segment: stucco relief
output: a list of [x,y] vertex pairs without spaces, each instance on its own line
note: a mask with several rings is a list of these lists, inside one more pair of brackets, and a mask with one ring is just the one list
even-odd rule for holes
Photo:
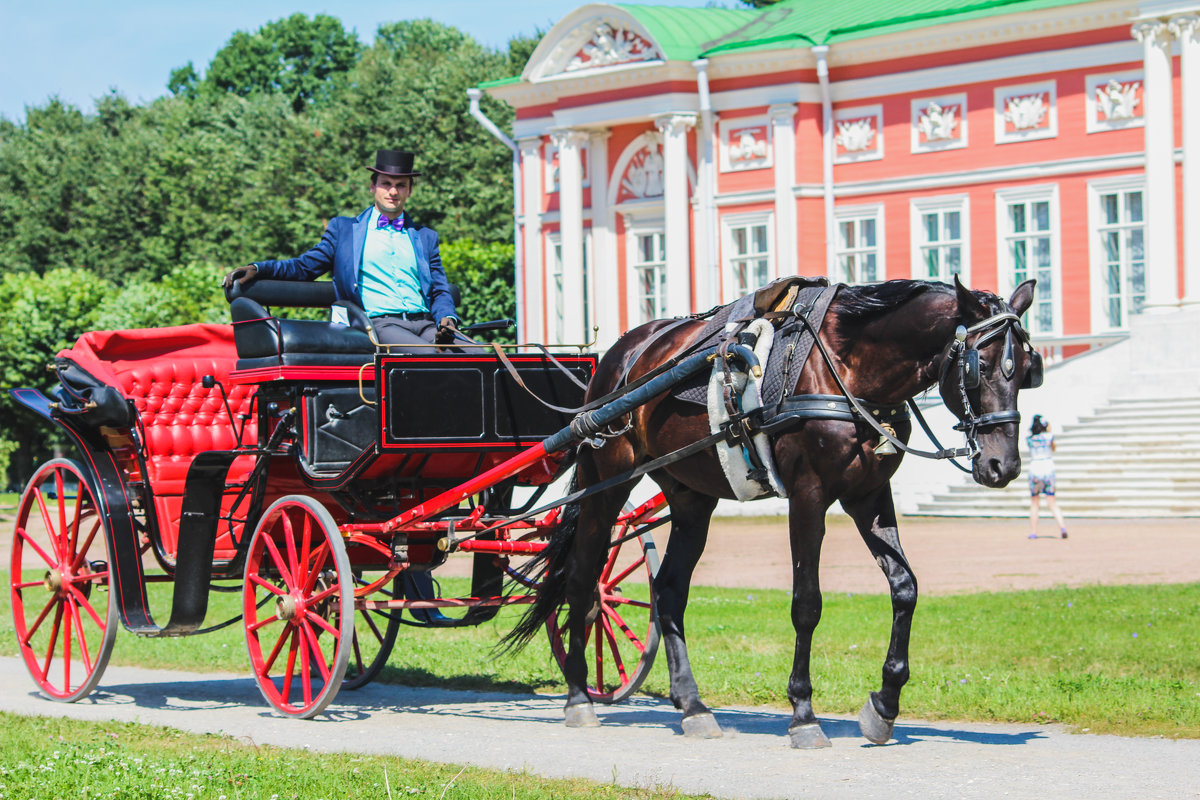
[[765,117],[720,120],[720,168],[722,172],[741,171],[768,168],[772,165],[772,138],[770,125]]
[[965,147],[967,143],[966,94],[912,100],[912,152],[918,153]]
[[660,143],[653,142],[639,150],[629,161],[620,179],[620,188],[617,200],[619,202],[657,197],[664,195],[663,169],[664,163]]
[[882,105],[834,110],[835,133],[834,139],[835,149],[835,163],[844,163],[867,160],[874,160],[883,158]]
[[1102,75],[1090,75],[1086,77],[1087,97],[1087,129],[1089,133],[1144,125],[1144,85],[1141,71]]
[[584,44],[564,68],[565,72],[611,66],[634,62],[662,59],[662,54],[655,45],[632,31],[614,26],[607,21],[597,24],[590,40]]
[[994,93],[995,137],[998,144],[1057,137],[1057,94],[1055,81],[1045,81],[1034,84],[998,87]]

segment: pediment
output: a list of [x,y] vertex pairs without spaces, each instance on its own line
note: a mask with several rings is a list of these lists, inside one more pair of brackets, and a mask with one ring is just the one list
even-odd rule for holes
[[663,51],[644,27],[630,14],[617,6],[593,4],[578,9],[555,25],[544,37],[532,55],[522,75],[522,79],[533,82],[555,78],[589,74],[642,64],[658,64],[664,60]]

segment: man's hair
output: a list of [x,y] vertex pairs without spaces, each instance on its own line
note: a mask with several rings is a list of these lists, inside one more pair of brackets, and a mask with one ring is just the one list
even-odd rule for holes
[[[390,176],[388,177],[407,178],[409,181],[410,186],[415,185],[415,176]],[[371,180],[370,182],[372,186],[376,185],[379,175],[378,173],[372,172],[371,175]]]

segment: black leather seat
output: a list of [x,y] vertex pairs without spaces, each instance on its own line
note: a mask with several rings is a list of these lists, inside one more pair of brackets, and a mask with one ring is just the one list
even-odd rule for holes
[[[323,282],[257,280],[246,285],[234,284],[225,291],[230,305],[239,370],[283,366],[359,366],[370,361],[376,348],[368,334],[370,323],[362,309],[355,304],[336,300],[333,283]],[[326,321],[283,319],[272,316],[265,306],[309,307],[320,308],[336,306],[344,310],[348,324]]]

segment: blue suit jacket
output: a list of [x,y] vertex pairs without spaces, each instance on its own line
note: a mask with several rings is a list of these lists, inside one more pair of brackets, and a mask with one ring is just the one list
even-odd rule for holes
[[[355,218],[337,217],[331,220],[320,242],[306,253],[291,259],[254,262],[260,277],[289,280],[311,280],[331,270],[337,299],[350,300],[362,306],[359,275],[372,208],[368,208]],[[441,261],[437,232],[430,228],[419,226],[410,219],[404,230],[410,238],[416,255],[420,284],[427,304],[435,320],[448,316],[458,318]]]

